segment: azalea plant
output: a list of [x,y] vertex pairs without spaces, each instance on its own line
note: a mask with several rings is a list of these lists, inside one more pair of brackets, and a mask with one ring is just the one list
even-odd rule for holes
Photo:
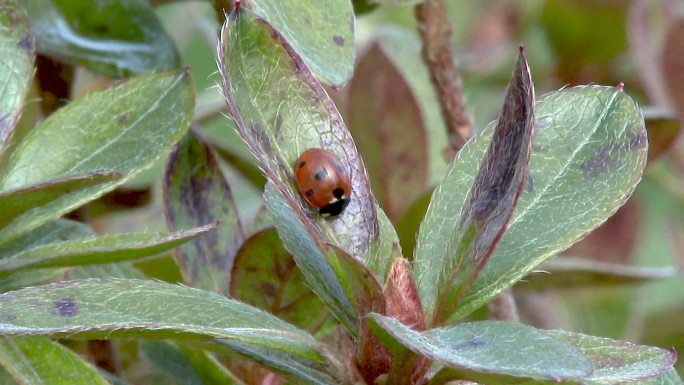
[[[104,1],[96,6],[55,1],[0,0],[0,40],[9,70],[3,70],[0,97],[0,303],[0,384],[123,384],[128,380],[112,357],[118,355],[162,373],[167,381],[182,384],[436,384],[457,383],[679,384],[675,351],[572,332],[536,328],[511,320],[481,320],[473,314],[502,295],[544,263],[602,224],[626,202],[642,177],[649,144],[642,111],[621,85],[568,87],[537,97],[524,47],[520,46],[496,121],[462,141],[433,191],[425,193],[430,155],[425,150],[426,135],[417,128],[396,133],[397,126],[413,126],[411,104],[383,93],[343,101],[345,120],[323,84],[339,88],[354,75],[349,88],[409,90],[381,44],[370,44],[354,67],[354,12],[350,1],[252,1],[216,7],[223,19],[216,50],[221,97],[227,112],[223,129],[237,131],[256,163],[233,161],[200,127],[190,69],[178,69],[178,54],[148,5],[137,1]],[[168,231],[97,234],[92,225],[73,214],[132,182],[161,159],[165,163],[161,196]],[[129,79],[66,104],[42,120],[27,123],[26,99],[31,91],[36,49],[41,56],[85,67],[96,73]],[[334,153],[350,174],[350,202],[337,217],[324,216],[304,198],[295,181],[295,160],[310,147]],[[247,222],[222,167],[224,158],[263,188],[263,207]],[[183,284],[154,280],[131,261],[173,250]],[[409,245],[397,235],[398,218],[423,196],[425,210]],[[368,108],[388,110],[394,119],[368,122]],[[373,141],[393,141],[392,152],[374,152]],[[63,26],[92,40],[89,44],[70,40]],[[385,61],[390,70],[375,75],[372,64]],[[112,39],[127,42],[113,52]]]

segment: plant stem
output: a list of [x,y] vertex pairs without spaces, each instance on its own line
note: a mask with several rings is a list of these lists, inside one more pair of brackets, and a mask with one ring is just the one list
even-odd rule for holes
[[446,121],[449,138],[449,147],[444,151],[448,159],[452,159],[468,139],[472,136],[472,120],[466,109],[466,104],[463,96],[459,71],[454,58],[452,46],[452,26],[447,18],[444,0],[427,0],[415,7],[415,12],[418,23],[418,27],[423,44],[422,52],[423,58],[429,69],[433,83],[436,89],[440,102],[442,113]]
[[500,294],[499,296],[489,303],[489,309],[490,317],[497,320],[501,320],[511,322],[519,322],[517,306],[511,289],[508,289]]

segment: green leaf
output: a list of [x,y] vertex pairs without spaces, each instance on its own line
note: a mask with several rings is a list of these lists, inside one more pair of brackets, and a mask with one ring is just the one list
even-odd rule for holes
[[0,0],[0,49],[3,59],[2,64],[3,68],[0,72],[0,84],[4,85],[0,89],[0,156],[5,149],[6,144],[10,139],[23,109],[24,100],[28,91],[33,76],[34,46],[34,41],[29,29],[28,19],[20,4],[17,0]]
[[0,295],[0,321],[0,335],[49,335],[57,337],[98,339],[113,338],[192,339],[196,341],[212,341],[246,355],[269,367],[279,370],[308,383],[333,384],[331,373],[341,373],[333,359],[311,335],[258,309],[213,293],[157,281],[109,278],[65,282],[20,290]]
[[373,3],[389,5],[393,5],[408,6],[415,5],[423,2],[426,0],[371,0],[372,2]]
[[[0,191],[15,189],[70,175],[79,175],[106,171],[121,174],[122,178],[67,194],[37,210],[33,210],[13,221],[11,226],[0,229],[0,242],[36,227],[92,200],[130,179],[169,151],[171,147],[187,130],[194,104],[193,89],[188,70],[178,72],[149,75],[130,80],[112,89],[90,95],[68,105],[52,115],[30,131],[8,161],[0,171]],[[55,138],[59,138],[59,146],[55,145]]]
[[[585,86],[565,89],[545,95],[536,105],[537,117],[533,149],[530,161],[528,182],[506,231],[489,261],[459,305],[455,315],[460,317],[468,314],[526,275],[542,262],[566,248],[603,222],[619,208],[631,194],[641,175],[646,159],[647,138],[642,117],[636,104],[619,87]],[[466,145],[452,164],[449,172],[435,194],[418,237],[417,255],[421,259],[429,259],[436,254],[440,255],[448,239],[450,217],[459,213],[492,133],[491,125]],[[420,296],[425,300],[429,287],[419,281]]]
[[[427,213],[419,233],[414,268],[428,323],[441,324],[452,314],[458,303],[489,259],[507,226],[524,186],[529,162],[534,124],[534,90],[528,65],[521,45],[520,51],[494,133],[478,172],[464,197],[463,206],[458,212],[436,212],[441,226],[451,228],[444,235],[448,238],[442,250],[436,249],[433,244],[425,239],[425,235],[433,230],[431,211]],[[441,195],[453,198],[453,191],[443,183],[434,192],[431,204]]]
[[93,71],[112,77],[120,77],[166,69],[172,69],[178,67],[178,56],[173,42],[152,9],[143,0],[93,0],[81,1],[59,0],[22,0],[22,5],[28,13],[32,32],[36,39],[37,51],[73,64],[83,65]]
[[536,273],[527,275],[524,280],[516,284],[516,289],[537,290],[582,288],[646,283],[663,279],[676,277],[677,272],[673,267],[659,268],[649,268],[602,262],[583,258],[563,257],[550,260],[541,265],[538,269],[548,274]]
[[674,368],[670,368],[664,373],[658,376],[643,380],[634,381],[628,383],[631,385],[680,385],[684,384],[684,383]]
[[[404,77],[384,51],[380,43],[376,41],[365,51],[359,61],[349,87],[349,106],[347,122],[368,171],[374,194],[391,219],[395,222],[413,201],[419,197],[426,188],[429,165],[426,128],[419,105]],[[391,164],[391,172],[386,168]]]
[[[94,236],[94,232],[86,224],[63,219],[60,219],[47,223],[11,241],[0,246],[0,255],[13,255],[29,249],[36,248],[55,242],[59,242],[68,240]],[[63,274],[62,269],[47,268],[49,269],[35,269],[15,272],[9,275],[0,275],[0,292],[5,292],[22,288],[46,283],[57,278]]]
[[5,227],[16,218],[26,213],[32,209],[38,208],[56,200],[66,194],[104,183],[111,182],[121,177],[119,173],[95,173],[91,174],[62,177],[50,180],[45,182],[0,192],[0,206],[3,210],[0,214],[0,228]]
[[396,230],[399,236],[401,243],[401,247],[404,253],[412,253],[406,256],[406,258],[412,261],[415,247],[416,237],[419,231],[422,222],[424,218],[432,197],[433,189],[425,193],[412,203],[398,221],[396,225]]
[[611,384],[627,382],[660,375],[664,373],[672,367],[676,360],[676,352],[652,347],[634,344],[624,341],[554,330],[545,332],[550,336],[559,340],[565,341],[577,349],[592,362],[595,370],[593,374],[587,378],[587,383],[594,384]]
[[140,342],[140,352],[144,358],[154,366],[158,371],[169,379],[184,385],[204,385],[197,372],[187,360],[182,352],[172,343],[165,341],[148,340]]
[[462,324],[429,330],[422,333],[412,330],[395,319],[372,313],[370,318],[374,327],[380,334],[384,334],[383,342],[390,340],[389,344],[401,344],[418,353],[449,367],[446,372],[442,372],[440,376],[451,378],[466,379],[486,383],[507,383],[519,379],[538,379],[556,381],[579,379],[590,376],[593,372],[592,363],[570,344],[546,335],[544,331],[520,324],[516,324],[497,321],[487,321]]
[[275,229],[271,227],[253,235],[244,242],[236,256],[232,273],[230,290],[231,296],[241,301],[264,310],[280,318],[301,328],[312,331],[317,330],[328,317],[329,313],[323,304],[307,285],[302,272],[298,269],[292,256],[284,247]]
[[354,17],[353,8],[349,0],[330,0],[323,2],[316,0],[303,0],[295,2],[286,2],[275,0],[248,0],[245,5],[267,21],[274,27],[292,47],[316,76],[326,82],[334,86],[341,86],[351,77],[354,66]]
[[292,208],[285,200],[282,195],[271,183],[267,183],[264,193],[265,204],[273,215],[274,222],[284,246],[292,255],[295,261],[311,288],[327,306],[333,314],[353,335],[358,336],[358,328],[355,311],[352,300],[348,296],[335,272],[330,265],[321,247],[312,237],[301,220]]
[[92,365],[67,348],[46,338],[36,337],[18,337],[12,338],[0,337],[0,363],[4,368],[17,383],[23,385],[80,385],[84,384],[103,385],[109,385],[108,381],[104,379]]
[[177,343],[176,345],[184,355],[186,360],[192,367],[205,385],[243,385],[243,382],[238,379],[226,368],[210,353],[204,350],[181,343]]
[[[223,27],[219,52],[219,69],[222,76],[224,96],[241,135],[254,155],[269,181],[274,184],[304,223],[306,228],[319,243],[333,243],[359,260],[366,260],[378,241],[379,232],[376,208],[362,160],[358,155],[352,139],[331,100],[297,55],[278,32],[244,8],[237,16],[232,15]],[[336,154],[351,175],[352,188],[351,201],[343,213],[335,218],[325,219],[300,196],[294,179],[293,166],[300,153],[309,148],[324,148]]]
[[188,229],[216,222],[215,230],[205,234],[178,248],[175,255],[186,283],[191,286],[227,295],[230,285],[230,277],[235,256],[245,237],[244,233],[230,187],[209,147],[191,131],[179,144],[169,158],[164,181],[164,194],[165,214],[169,228],[173,230]]
[[4,254],[0,249],[0,275],[10,273],[20,269],[75,266],[90,264],[101,264],[125,261],[158,254],[173,248],[203,234],[215,229],[215,225],[211,224],[197,229],[169,234],[155,233],[142,233],[112,234],[95,237],[51,243],[27,249],[15,254]]

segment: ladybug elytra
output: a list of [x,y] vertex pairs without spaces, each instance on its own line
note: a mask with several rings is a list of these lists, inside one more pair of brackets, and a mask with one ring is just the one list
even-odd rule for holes
[[336,216],[342,213],[350,201],[351,190],[351,183],[349,175],[339,158],[331,152],[320,148],[312,148],[303,152],[295,163],[295,175],[298,188],[305,200],[318,209],[320,214],[324,216]]

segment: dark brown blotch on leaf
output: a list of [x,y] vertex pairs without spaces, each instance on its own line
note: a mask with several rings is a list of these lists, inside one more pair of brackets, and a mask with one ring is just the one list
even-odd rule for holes
[[345,42],[345,40],[342,36],[336,35],[334,36],[333,37],[333,41],[336,45],[341,47],[344,46]]
[[74,299],[69,297],[65,297],[57,300],[54,303],[54,307],[58,315],[62,317],[72,317],[78,314],[78,310],[76,301]]

